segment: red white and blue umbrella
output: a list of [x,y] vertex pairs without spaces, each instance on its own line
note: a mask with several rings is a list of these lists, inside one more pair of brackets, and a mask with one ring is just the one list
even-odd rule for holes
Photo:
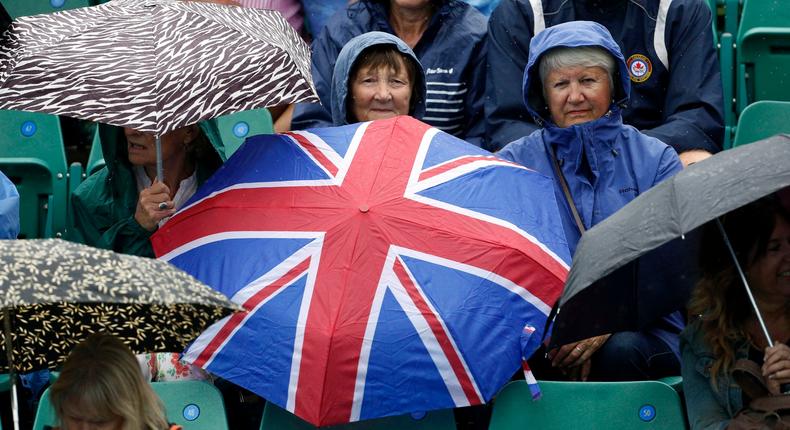
[[523,328],[528,324],[536,328],[535,335],[539,340],[549,311],[560,294],[570,260],[550,179],[497,157],[407,116],[392,119],[310,131],[251,138],[196,194],[190,203],[151,238],[156,254],[222,292],[249,311],[217,322],[199,337],[185,353],[186,359],[253,391],[315,425],[329,425],[412,412],[480,404],[490,399],[521,365]]

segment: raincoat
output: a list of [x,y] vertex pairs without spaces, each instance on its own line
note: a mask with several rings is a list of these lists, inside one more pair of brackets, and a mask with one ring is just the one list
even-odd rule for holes
[[19,207],[19,195],[17,190],[13,183],[0,171],[0,239],[16,239],[20,230]]
[[[149,239],[153,233],[140,226],[134,217],[138,199],[137,185],[132,166],[129,160],[123,128],[101,125],[99,127],[102,149],[106,165],[79,185],[72,197],[71,202],[73,213],[74,227],[70,234],[70,239],[93,246],[127,254],[155,257]],[[208,138],[217,153],[212,152],[210,157],[199,158],[196,162],[196,178],[199,186],[222,164],[223,147],[217,132],[205,123],[201,123],[201,128]]]
[[426,88],[424,71],[412,50],[400,39],[388,33],[380,32],[369,32],[354,38],[345,45],[338,56],[334,68],[331,86],[331,99],[330,103],[332,114],[332,123],[336,126],[348,124],[347,110],[348,84],[350,72],[359,55],[366,49],[375,45],[393,45],[404,55],[413,59],[417,66],[417,75],[415,80],[413,93],[417,97],[412,102],[411,117],[420,118],[425,114],[425,102]]
[[692,149],[703,149],[713,153],[720,150],[724,131],[722,85],[718,60],[711,30],[711,12],[703,0],[531,0],[503,0],[489,19],[488,74],[486,108],[487,128],[491,150],[498,149],[510,141],[529,134],[537,128],[521,101],[516,82],[520,82],[529,56],[530,39],[542,29],[573,20],[588,20],[598,22],[605,26],[621,48],[632,71],[632,91],[629,105],[622,113],[625,122],[673,147],[679,153]]
[[[506,146],[497,155],[535,170],[554,179],[555,194],[571,256],[581,235],[556,174],[550,151],[554,151],[585,229],[592,227],[653,186],[683,169],[677,153],[670,147],[655,138],[645,135],[632,126],[622,124],[622,105],[627,103],[630,90],[630,81],[622,53],[605,28],[599,24],[587,20],[557,25],[545,30],[533,39],[530,46],[530,57],[523,81],[524,102],[530,113],[544,127]],[[614,77],[613,100],[609,111],[598,119],[564,128],[557,127],[546,110],[539,73],[540,58],[549,48],[562,47],[597,46],[606,50],[616,59],[617,73]],[[667,343],[679,358],[679,351],[677,335],[683,327],[681,315],[673,315],[658,323],[662,326],[653,333]]]
[[[427,95],[426,112],[416,118],[478,146],[482,145],[485,128],[483,109],[485,92],[486,18],[472,6],[458,0],[441,0],[441,5],[432,17],[424,34],[413,50],[426,72]],[[385,1],[361,0],[336,13],[323,30],[314,40],[312,46],[312,77],[322,105],[301,103],[296,105],[291,126],[296,129],[332,126],[330,108],[332,74],[336,59],[343,46],[354,37],[370,31],[379,31],[396,34],[388,20],[388,7]]]

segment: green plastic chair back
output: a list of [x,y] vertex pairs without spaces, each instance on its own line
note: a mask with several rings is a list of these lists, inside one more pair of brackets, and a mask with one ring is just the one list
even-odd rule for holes
[[10,386],[10,375],[8,374],[0,374],[0,392],[2,392],[9,391],[11,387]]
[[566,382],[540,381],[542,398],[533,402],[528,385],[523,381],[514,381],[506,385],[495,398],[489,430],[512,430],[539,429],[543,430],[576,429],[604,430],[617,429],[656,429],[679,430],[687,428],[683,411],[678,393],[668,385],[658,381],[614,382]]
[[[152,387],[164,404],[168,421],[178,424],[189,430],[228,430],[228,426],[222,396],[218,389],[211,384],[203,381],[174,381],[170,382],[157,382],[151,383]],[[49,399],[51,389],[47,388],[41,397],[32,430],[43,430],[45,426],[56,426],[56,418],[54,410]]]
[[[332,430],[399,430],[403,429],[414,430],[455,430],[456,426],[452,409],[433,411],[413,416],[406,415],[382,418],[335,426],[321,427],[321,429]],[[260,430],[313,430],[317,428],[287,411],[271,403],[267,402],[264,409]]]
[[0,2],[12,18],[60,11],[82,7],[89,6],[89,0],[1,0]]
[[169,421],[180,425],[189,430],[228,430],[228,425],[222,395],[214,385],[203,381],[173,381],[171,382],[154,382],[152,386],[165,405],[166,415]]
[[222,116],[213,120],[218,128],[225,150],[226,159],[230,157],[244,142],[247,137],[260,134],[270,134],[274,133],[273,123],[271,115],[267,109],[255,109]]
[[86,176],[90,176],[103,168],[106,165],[103,155],[99,133],[97,126],[92,143],[87,163],[85,172]]
[[20,238],[62,237],[66,230],[67,206],[67,169],[65,152],[58,118],[51,115],[18,111],[0,110],[0,168],[16,186],[20,195]]
[[724,115],[725,125],[724,144],[724,148],[728,148],[731,146],[732,136],[736,125],[735,114],[736,105],[735,96],[735,65],[734,63],[735,49],[733,34],[726,32],[721,35],[719,46],[719,54],[720,68],[723,87]]
[[790,133],[790,102],[762,101],[748,105],[742,113],[739,119],[734,138],[733,146],[742,145],[766,138],[781,133]]
[[750,103],[761,100],[773,100],[790,101],[790,0],[745,0],[736,43],[738,68],[738,111],[741,112]]

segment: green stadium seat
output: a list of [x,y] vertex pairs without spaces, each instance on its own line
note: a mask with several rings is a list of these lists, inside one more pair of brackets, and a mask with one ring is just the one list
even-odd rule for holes
[[89,6],[90,2],[87,0],[0,0],[0,2],[12,18],[60,11],[82,7]]
[[790,101],[790,0],[745,0],[737,37],[738,97],[738,112],[742,112],[748,104],[762,100],[771,100]]
[[62,237],[65,232],[67,221],[67,186],[68,182],[66,160],[59,120],[56,116],[44,114],[18,111],[0,110],[0,168],[16,186],[20,195],[20,238]]
[[6,373],[7,374],[0,374],[0,392],[2,392],[9,391],[11,387],[10,386],[10,375]]
[[730,147],[736,123],[736,119],[735,110],[736,106],[735,93],[735,69],[734,60],[735,48],[733,36],[730,32],[723,32],[720,38],[719,47],[719,56],[721,75],[723,87],[724,113],[725,126],[724,145],[725,149]]
[[678,393],[668,385],[658,381],[614,382],[568,382],[540,381],[542,398],[533,402],[528,385],[523,381],[514,381],[506,385],[495,398],[489,430],[515,430],[538,429],[544,430],[565,429],[656,429],[679,430],[688,428]]
[[736,130],[733,146],[742,145],[766,138],[781,133],[790,133],[790,102],[766,101],[761,101],[748,105],[740,116]]
[[180,425],[189,430],[228,430],[228,425],[222,395],[214,385],[203,381],[173,381],[171,382],[158,382],[152,383],[154,390],[162,400],[165,406],[167,417],[169,421]]
[[213,120],[219,130],[220,137],[224,145],[226,159],[230,157],[243,143],[246,138],[250,136],[262,134],[270,134],[274,133],[273,124],[271,115],[267,109],[255,109],[222,116]]
[[[455,430],[456,426],[452,409],[447,409],[418,414],[381,418],[353,423],[321,428],[328,430],[399,430],[403,429],[414,430]],[[317,428],[299,418],[282,408],[267,402],[264,409],[260,430],[313,430]]]
[[[190,430],[228,430],[228,426],[222,397],[218,389],[211,384],[203,381],[173,381],[171,382],[155,382],[151,384],[154,390],[163,402],[168,420]],[[41,397],[32,430],[43,430],[45,426],[56,426],[56,419],[54,411],[49,400],[50,389],[48,387]]]

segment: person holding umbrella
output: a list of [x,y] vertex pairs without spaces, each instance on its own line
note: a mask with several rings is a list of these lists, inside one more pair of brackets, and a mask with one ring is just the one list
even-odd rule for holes
[[681,335],[683,383],[691,429],[725,428],[741,408],[750,400],[734,382],[730,372],[738,359],[749,359],[759,364],[769,390],[773,395],[780,394],[780,385],[790,382],[790,348],[786,345],[790,337],[790,233],[790,213],[775,197],[767,197],[725,215],[722,224],[747,279],[756,304],[761,313],[767,330],[775,341],[772,347],[763,333],[757,316],[749,304],[749,300],[736,268],[719,231],[713,227],[705,233],[701,258],[702,277],[693,292],[688,308],[693,320]]
[[407,115],[418,117],[425,111],[424,103],[426,91],[424,71],[412,50],[398,37],[382,32],[369,32],[356,37],[345,45],[338,56],[333,73],[331,106],[333,125],[337,126],[359,122],[390,118],[399,115]]
[[103,154],[107,162],[106,166],[83,182],[76,190],[72,198],[74,222],[73,240],[93,246],[130,254],[150,257],[154,256],[149,240],[150,235],[188,200],[202,182],[210,176],[223,163],[219,154],[223,147],[217,133],[203,132],[208,129],[195,125],[184,127],[165,134],[162,140],[162,153],[164,169],[167,174],[163,182],[156,178],[156,156],[154,135],[130,129],[100,125],[100,134]]
[[[606,29],[596,22],[577,21],[547,28],[531,40],[530,58],[524,74],[524,100],[533,117],[543,128],[506,146],[498,155],[554,178],[554,189],[571,255],[585,230],[600,222],[654,185],[680,171],[682,166],[676,153],[671,147],[622,123],[622,111],[629,99],[630,83],[627,67],[620,49]],[[676,312],[659,320],[648,330],[607,334],[564,345],[548,354],[552,365],[573,379],[622,380],[650,379],[679,373],[678,335],[683,327],[682,315]],[[541,378],[540,367],[537,362],[534,371]]]
[[80,430],[84,429],[103,430],[179,430],[180,426],[168,424],[165,417],[164,407],[154,391],[144,379],[136,359],[129,348],[118,338],[108,334],[98,333],[89,337],[73,349],[64,365],[58,378],[50,389],[50,399],[58,421],[62,425],[54,430]]

